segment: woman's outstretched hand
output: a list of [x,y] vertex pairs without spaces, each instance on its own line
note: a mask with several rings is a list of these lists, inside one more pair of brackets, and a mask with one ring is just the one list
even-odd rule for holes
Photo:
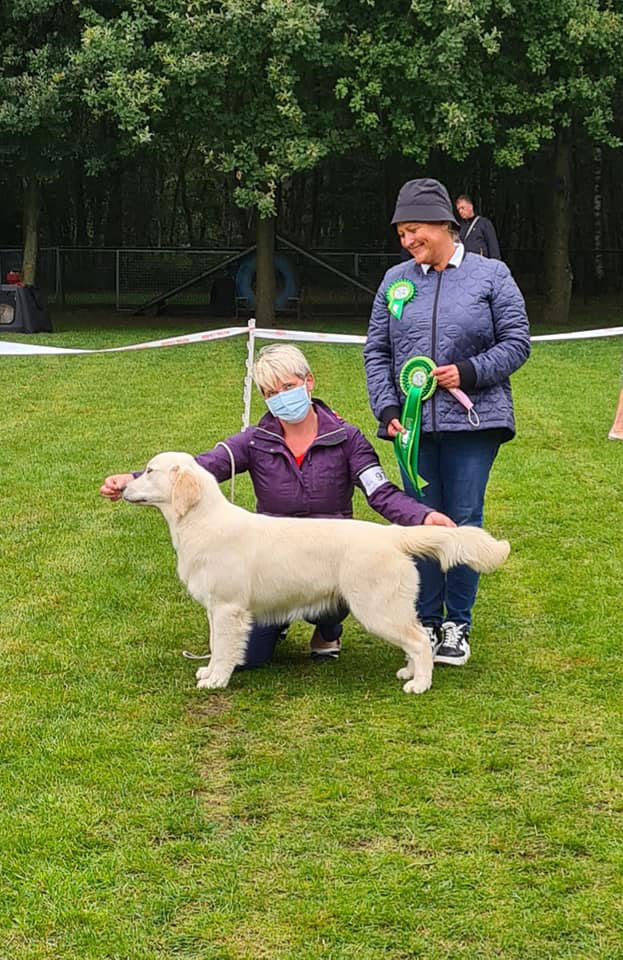
[[456,525],[452,519],[441,512],[433,511],[427,515],[424,520],[424,525],[436,525],[448,527],[456,527]]
[[108,476],[105,480],[99,491],[101,496],[114,501],[120,499],[125,487],[134,477],[131,473],[120,474]]

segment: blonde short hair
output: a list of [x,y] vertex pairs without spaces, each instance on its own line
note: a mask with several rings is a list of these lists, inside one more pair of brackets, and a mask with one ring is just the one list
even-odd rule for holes
[[293,375],[303,380],[312,373],[305,356],[299,348],[290,344],[274,344],[262,348],[253,366],[253,377],[260,393],[275,389],[278,384],[286,381]]

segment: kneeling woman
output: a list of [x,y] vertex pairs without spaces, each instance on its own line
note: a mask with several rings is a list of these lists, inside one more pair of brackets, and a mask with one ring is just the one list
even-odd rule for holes
[[[343,420],[321,401],[311,396],[314,378],[304,355],[296,346],[279,344],[266,347],[259,353],[253,372],[255,382],[269,409],[257,425],[233,436],[194,459],[221,482],[231,478],[233,460],[236,473],[249,472],[255,490],[258,512],[274,516],[352,518],[352,499],[355,485],[363,491],[370,506],[390,522],[405,525],[429,524],[455,526],[449,518],[414,500],[388,481],[372,446],[357,428]],[[336,659],[339,654],[343,620],[349,611],[341,608],[315,621],[315,629],[311,639],[311,656],[316,660]],[[243,667],[257,667],[271,660],[277,642],[285,636],[288,623],[252,626]],[[127,473],[108,476],[99,493],[111,500],[119,499],[125,486],[136,474]]]

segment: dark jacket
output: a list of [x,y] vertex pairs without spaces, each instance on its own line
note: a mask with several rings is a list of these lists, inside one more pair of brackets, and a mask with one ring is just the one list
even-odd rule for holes
[[495,230],[491,221],[485,217],[477,215],[473,219],[461,221],[460,232],[460,240],[464,244],[466,251],[490,258],[501,259],[500,247]]
[[[530,351],[529,326],[523,297],[508,268],[502,261],[488,259],[467,253],[458,267],[450,266],[441,272],[425,271],[413,260],[396,265],[387,271],[375,297],[364,352],[364,358],[371,408],[383,427],[394,417],[399,417],[405,399],[398,382],[404,362],[415,356],[428,356],[438,365],[457,364],[461,378],[461,387],[472,399],[480,419],[480,429],[500,429],[504,440],[510,439],[516,432],[509,376],[526,361]],[[423,432],[470,430],[464,407],[446,390],[440,388],[423,405],[422,426]],[[416,296],[405,304],[400,321],[389,313],[385,292],[391,283],[402,278],[410,279],[416,286]]]
[[[280,422],[268,412],[257,425],[227,438],[226,442],[233,455],[236,473],[249,472],[255,490],[258,512],[275,516],[353,518],[352,499],[355,486],[361,489],[373,509],[391,522],[403,525],[420,525],[431,510],[401,491],[385,477],[376,453],[369,442],[357,428],[343,420],[319,400],[313,399],[314,407],[318,416],[318,435],[306,453],[300,467],[285,442]],[[220,444],[211,450],[196,457],[196,462],[213,474],[220,483],[231,476],[231,462],[226,449]]]

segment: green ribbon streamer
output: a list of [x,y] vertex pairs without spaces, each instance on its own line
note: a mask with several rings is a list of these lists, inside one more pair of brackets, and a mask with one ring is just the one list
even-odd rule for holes
[[401,416],[401,423],[407,433],[397,434],[394,440],[394,450],[398,463],[409,479],[419,498],[423,497],[423,489],[428,483],[418,473],[418,464],[422,403],[432,395],[437,385],[437,380],[431,375],[436,363],[425,357],[413,357],[405,363],[400,374],[400,385],[406,397]]
[[402,279],[392,283],[386,292],[386,296],[389,312],[400,321],[404,306],[408,302],[418,293],[414,283],[407,279]]

